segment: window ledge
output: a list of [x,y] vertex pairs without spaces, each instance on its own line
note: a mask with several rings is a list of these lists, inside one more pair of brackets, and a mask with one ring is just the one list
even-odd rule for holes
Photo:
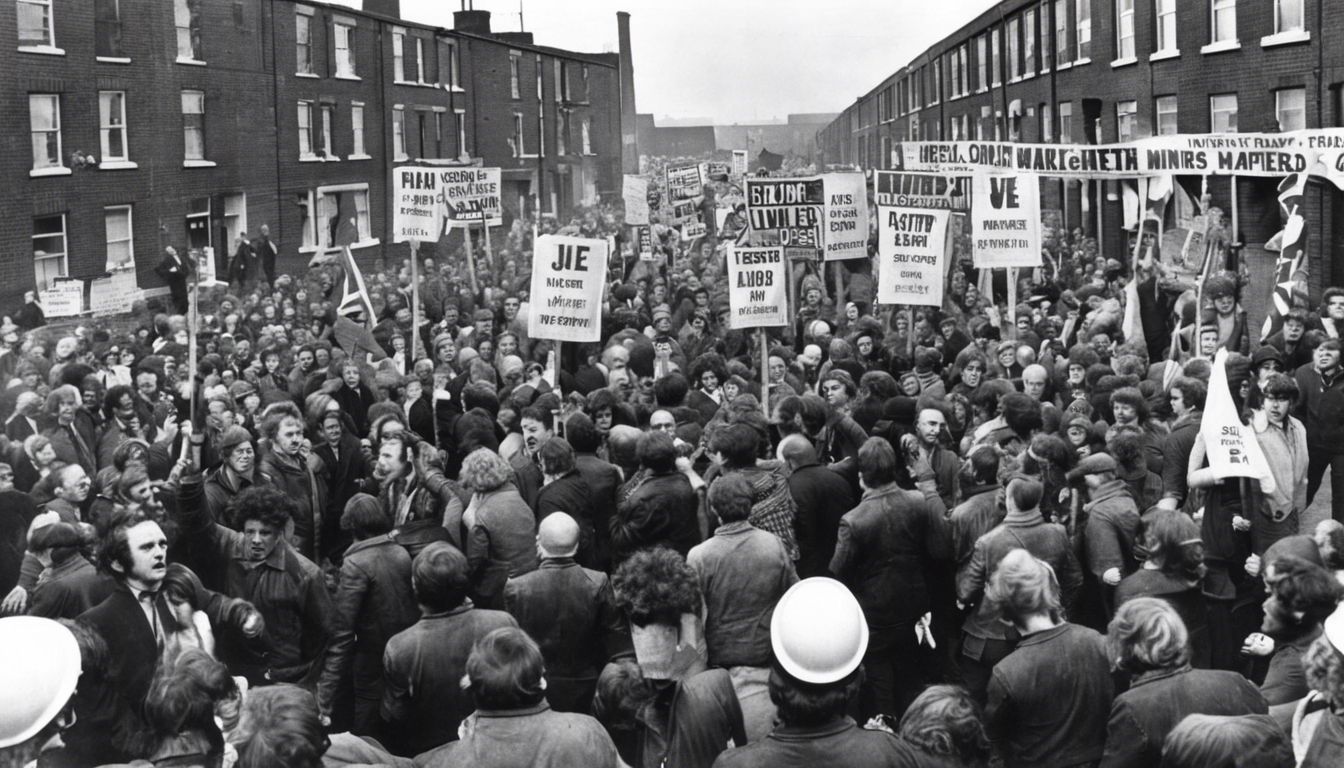
[[1210,43],[1200,48],[1201,54],[1211,54],[1235,50],[1239,50],[1241,46],[1239,40],[1235,39]]
[[1021,82],[1023,79],[1023,77],[1019,75],[1020,76],[1014,76],[1007,80],[1008,84],[1015,84]]
[[320,75],[315,73],[307,72],[296,72],[294,76],[299,78],[316,79],[320,79]]
[[65,50],[54,46],[46,45],[19,45],[17,49],[20,52],[44,55],[61,56],[65,55]]
[[298,162],[305,163],[323,162],[323,158],[319,156],[311,154],[301,154]]
[[982,94],[988,92],[989,88],[984,86],[979,87],[981,88],[976,89],[975,94]]
[[449,86],[445,85],[444,87],[445,89],[454,93],[466,93],[465,88],[459,85],[453,85]]
[[205,66],[207,65],[205,61],[179,56],[176,59],[176,63],[179,64],[193,66]]
[[325,162],[340,162],[341,158],[333,154],[325,154],[320,158]]
[[1055,68],[1057,71],[1061,71],[1069,69],[1073,66],[1073,62],[1066,62],[1057,64]]
[[31,169],[28,175],[33,178],[56,176],[67,176],[72,174],[72,169],[61,166]]
[[1129,56],[1111,61],[1110,64],[1111,68],[1117,69],[1132,65],[1137,63],[1137,58],[1134,56]]
[[1148,60],[1152,62],[1175,58],[1177,58],[1181,55],[1179,49],[1169,49],[1156,51],[1150,55]]
[[138,169],[138,164],[131,161],[122,160],[118,161],[106,161],[97,166],[101,170],[117,170]]
[[348,244],[350,248],[362,248],[376,246],[380,244],[381,242],[379,238],[371,238]]
[[363,79],[357,75],[344,74],[338,73],[334,75],[335,79],[351,81],[360,81]]
[[403,155],[397,155],[392,159],[396,162],[405,162],[410,160],[410,157],[407,155],[401,154]]
[[1074,66],[1082,66],[1090,64],[1092,60],[1089,56],[1075,60],[1073,63]]
[[1291,30],[1267,36],[1261,38],[1260,43],[1261,47],[1263,48],[1296,43],[1308,42],[1311,38],[1310,32],[1305,30]]
[[189,159],[183,161],[183,168],[213,168],[217,166],[217,162],[201,159]]
[[368,160],[373,158],[370,155],[361,153],[362,154],[353,154],[349,155],[346,159],[351,161],[364,160]]
[[132,63],[132,59],[128,57],[117,57],[97,56],[96,61],[100,63],[104,63],[124,65],[128,65]]

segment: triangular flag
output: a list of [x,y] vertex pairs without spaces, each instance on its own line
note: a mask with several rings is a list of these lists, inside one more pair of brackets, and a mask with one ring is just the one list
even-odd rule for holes
[[1219,349],[1214,361],[1210,377],[1205,410],[1200,428],[1200,434],[1205,444],[1209,467],[1218,478],[1247,477],[1259,480],[1264,493],[1271,494],[1276,490],[1276,484],[1255,434],[1254,429],[1242,423],[1229,389],[1226,371],[1227,349]]

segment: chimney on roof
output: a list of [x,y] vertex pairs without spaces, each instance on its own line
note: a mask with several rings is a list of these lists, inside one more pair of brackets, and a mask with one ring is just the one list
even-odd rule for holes
[[630,14],[620,10],[617,14],[618,27],[619,61],[620,124],[622,147],[622,165],[624,173],[634,174],[639,172],[639,151],[637,139],[637,114],[636,110],[630,25]]
[[363,0],[363,10],[372,13],[394,18],[401,18],[400,7],[400,0]]
[[491,13],[486,10],[473,10],[456,11],[453,15],[454,21],[454,29],[457,31],[481,35],[491,35]]

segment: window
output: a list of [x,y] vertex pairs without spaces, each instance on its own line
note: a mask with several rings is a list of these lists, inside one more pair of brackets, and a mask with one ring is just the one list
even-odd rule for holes
[[890,121],[892,118],[890,106],[890,88],[879,91],[878,98],[879,121],[883,123]]
[[440,79],[451,88],[455,89],[460,88],[460,64],[458,56],[458,48],[456,43],[451,41],[441,41],[440,56]]
[[134,259],[133,244],[132,209],[128,204],[123,206],[110,206],[104,208],[106,253],[106,266],[110,269],[115,267],[132,263]]
[[524,126],[524,117],[522,113],[515,112],[513,116],[513,133],[510,142],[514,157],[525,157]]
[[1079,0],[1076,4],[1076,23],[1077,61],[1090,60],[1092,32],[1091,27],[1091,0]]
[[121,21],[119,11],[119,0],[95,0],[94,8],[95,22],[95,53],[98,58],[123,58],[123,50],[121,42]]
[[127,158],[125,91],[99,91],[100,120],[100,145],[103,162],[116,161],[125,162]]
[[542,157],[546,157],[546,146],[545,137],[546,139],[545,115],[544,106],[539,106],[538,117],[538,155]]
[[1047,1],[1041,5],[1039,15],[1040,69],[1042,73],[1050,71],[1052,62],[1052,39],[1053,31],[1050,24],[1050,10],[1051,4]]
[[1024,36],[1023,49],[1023,72],[1029,76],[1035,74],[1036,70],[1035,58],[1036,54],[1036,9],[1029,9],[1024,14],[1022,27]]
[[296,6],[296,73],[301,74],[314,74],[313,68],[312,45],[312,10],[303,6]]
[[909,124],[909,141],[920,141],[920,121],[917,116],[910,119]]
[[582,154],[586,155],[593,155],[591,140],[591,122],[589,117],[586,116],[582,118],[581,127]]
[[368,245],[376,242],[372,236],[370,224],[368,190],[368,184],[353,184],[334,187],[318,188],[316,195],[317,210],[316,221],[317,226],[316,243],[320,248],[332,248],[342,244],[353,244]]
[[321,149],[322,156],[328,159],[337,159],[333,151],[332,140],[332,129],[334,118],[334,104],[323,104],[320,108],[321,121],[320,126],[320,131],[317,144]]
[[445,158],[443,143],[444,137],[443,122],[445,111],[441,108],[436,108],[434,112],[434,157],[439,158]]
[[1178,48],[1176,29],[1177,20],[1176,13],[1176,0],[1155,0],[1156,30],[1156,51],[1161,52],[1176,52]]
[[1041,140],[1048,142],[1053,140],[1053,130],[1051,106],[1047,103],[1042,103],[1038,105],[1038,115]]
[[334,25],[334,32],[336,59],[336,76],[340,78],[351,79],[357,78],[354,51],[354,24],[337,21]]
[[995,28],[991,34],[991,56],[990,61],[992,85],[998,86],[1001,82],[1003,68],[1002,55],[1002,28]]
[[969,83],[970,77],[968,62],[968,46],[964,44],[959,47],[957,56],[960,70],[959,87],[959,92],[963,95],[970,93]]
[[1211,5],[1212,12],[1211,35],[1211,43],[1233,43],[1237,42],[1236,17],[1236,0],[1212,0]]
[[424,40],[419,37],[414,38],[415,48],[415,82],[422,84],[428,84],[425,74]]
[[185,90],[180,93],[183,119],[185,159],[189,161],[200,161],[205,160],[205,100],[203,91]]
[[1019,18],[1015,17],[1008,21],[1007,32],[1008,71],[1010,80],[1020,79],[1022,71],[1020,56],[1020,34],[1021,24]]
[[399,82],[405,82],[405,58],[404,53],[405,31],[394,27],[392,39],[393,43],[393,69],[394,81]]
[[1155,99],[1156,129],[1156,135],[1174,135],[1178,133],[1178,122],[1177,118],[1178,102],[1176,95],[1160,96]]
[[928,104],[938,104],[941,98],[943,85],[942,72],[942,58],[934,59],[933,66],[933,80],[932,87],[928,95],[929,99]]
[[1056,61],[1057,67],[1063,67],[1071,61],[1068,37],[1069,19],[1069,9],[1068,0],[1055,0],[1055,39]]
[[457,145],[459,157],[464,158],[468,156],[466,145],[467,141],[465,111],[463,110],[455,110],[454,119],[456,127]]
[[516,100],[521,98],[520,82],[521,54],[517,52],[510,52],[511,97]]
[[55,47],[51,0],[16,0],[19,48],[40,48],[51,49]]
[[1302,130],[1306,128],[1306,93],[1304,87],[1275,90],[1276,112],[1279,131],[1291,131]]
[[1137,114],[1137,101],[1118,101],[1116,105],[1117,129],[1117,141],[1122,142],[1128,142],[1133,140],[1135,136],[1135,122]]
[[59,94],[29,94],[30,127],[32,142],[32,169],[37,172],[46,169],[63,169],[62,156],[60,100]]
[[353,102],[351,108],[352,144],[352,153],[349,159],[367,158],[364,135],[365,128],[364,123],[364,104],[359,102]]
[[407,159],[406,149],[407,148],[404,107],[400,105],[395,105],[392,110],[392,124],[394,159],[400,161]]
[[1060,143],[1072,143],[1072,103],[1067,101],[1058,103],[1059,129],[1059,139]]
[[298,101],[298,108],[299,149],[301,158],[310,158],[315,156],[314,149],[317,145],[316,129],[313,117],[313,103],[308,101]]
[[569,115],[567,110],[557,109],[557,123],[556,134],[557,156],[563,156],[568,154],[568,143]]
[[535,73],[536,97],[538,101],[544,100],[544,69],[541,55],[535,56]]
[[54,278],[67,276],[67,257],[65,223],[64,213],[50,216],[34,217],[33,222],[33,233],[32,237],[34,268],[36,288],[40,291],[50,289],[54,284]]
[[988,34],[978,36],[976,41],[977,49],[977,90],[984,90],[988,88],[989,83],[988,68],[989,64],[988,57]]
[[1212,133],[1237,133],[1237,94],[1232,94],[1210,95],[1210,129]]
[[582,91],[581,100],[586,103],[589,101],[590,94],[589,85],[589,70],[588,65],[584,64],[581,69]]
[[1135,0],[1115,0],[1117,16],[1116,37],[1116,58],[1122,60],[1135,58],[1135,43],[1134,6]]
[[417,129],[416,133],[417,143],[417,159],[423,159],[431,156],[427,153],[428,146],[426,142],[432,139],[428,127],[428,113],[418,109],[415,114]]
[[952,51],[948,55],[950,82],[950,97],[954,98],[961,95],[960,89],[961,71],[956,51]]
[[561,103],[564,97],[565,88],[564,79],[564,69],[561,61],[557,59],[553,61],[554,91],[554,99],[556,103]]
[[177,60],[182,61],[197,62],[202,61],[199,9],[199,0],[174,0],[177,53]]
[[1300,32],[1305,30],[1304,21],[1305,13],[1304,0],[1275,0],[1275,33]]

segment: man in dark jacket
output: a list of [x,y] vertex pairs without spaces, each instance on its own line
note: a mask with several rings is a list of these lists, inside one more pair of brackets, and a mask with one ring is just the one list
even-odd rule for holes
[[324,547],[320,541],[326,502],[326,484],[310,463],[304,435],[305,427],[304,420],[297,407],[291,402],[270,404],[262,415],[262,432],[267,439],[270,450],[260,464],[260,469],[283,495],[291,500],[294,506],[292,533],[288,535],[294,550],[308,559],[319,559]]
[[353,667],[353,719],[349,729],[355,734],[370,735],[375,732],[382,695],[382,658],[388,639],[415,623],[418,614],[411,586],[411,558],[406,549],[390,537],[391,523],[374,497],[361,493],[352,497],[346,506],[340,523],[355,539],[343,556],[338,589],[335,596],[331,638],[317,690],[321,710],[329,718],[338,700],[351,698],[341,689]]
[[1318,490],[1327,467],[1331,469],[1332,487],[1332,511],[1334,519],[1344,522],[1344,377],[1341,373],[1341,343],[1339,339],[1325,339],[1314,350],[1312,364],[1298,368],[1295,375],[1300,393],[1300,400],[1294,414],[1306,427],[1310,460],[1308,472],[1308,505]]
[[173,246],[167,246],[164,255],[154,271],[169,287],[175,314],[186,315],[188,310],[187,291],[187,278],[194,273],[195,265],[191,259],[181,257]]
[[590,493],[588,506],[594,531],[594,557],[597,568],[605,570],[610,566],[610,522],[615,515],[617,492],[622,482],[622,475],[619,467],[598,457],[597,451],[601,445],[601,437],[591,419],[585,413],[579,412],[570,416],[565,423],[565,435],[575,452],[575,467],[588,485]]
[[1163,498],[1161,506],[1171,509],[1181,509],[1188,495],[1187,476],[1190,456],[1199,433],[1208,387],[1198,379],[1179,377],[1172,385],[1167,395],[1172,411],[1176,418],[1162,444],[1162,464]]
[[271,239],[268,225],[263,224],[260,229],[260,236],[253,245],[254,251],[258,258],[261,273],[255,276],[257,280],[264,274],[267,285],[273,285],[275,277],[276,258],[278,254],[278,243]]
[[256,467],[256,453],[250,433],[242,427],[234,426],[224,431],[216,441],[214,447],[222,461],[219,467],[208,474],[205,483],[206,506],[213,520],[227,526],[232,522],[227,519],[226,510],[231,500],[245,489],[257,485],[269,485],[270,479]]
[[564,512],[554,512],[540,522],[537,543],[541,561],[537,570],[508,579],[504,589],[504,607],[539,645],[546,662],[547,700],[555,711],[590,713],[598,675],[609,660],[633,652],[627,623],[622,613],[616,609],[608,574],[582,567],[574,558],[579,546],[580,525]]
[[613,564],[621,562],[638,549],[664,544],[685,555],[701,539],[698,515],[698,497],[689,480],[677,467],[677,452],[672,436],[660,432],[641,435],[638,445],[638,453],[642,468],[637,485],[620,505],[611,525]]
[[1141,522],[1138,508],[1124,481],[1117,477],[1118,464],[1106,453],[1096,453],[1085,458],[1066,474],[1070,482],[1081,482],[1085,484],[1088,500],[1084,506],[1087,517],[1085,540],[1087,569],[1100,585],[1100,591],[1107,618],[1113,610],[1111,595],[1121,580],[1136,569],[1138,564],[1134,548]]
[[106,575],[99,573],[79,550],[84,543],[78,527],[68,523],[54,523],[35,530],[31,536],[30,549],[44,568],[43,574],[34,590],[28,611],[29,615],[55,619],[72,619],[99,604],[109,596],[116,582]]
[[384,679],[380,711],[386,726],[387,746],[394,754],[415,755],[457,739],[459,723],[474,710],[473,700],[460,684],[474,642],[497,628],[518,626],[514,618],[502,611],[475,608],[467,597],[469,578],[467,558],[447,542],[432,542],[417,555],[412,565],[412,584],[421,615],[420,621],[389,639],[383,657]]
[[779,458],[788,464],[791,471],[788,482],[790,492],[795,504],[795,517],[799,551],[797,570],[800,578],[829,575],[828,567],[834,553],[840,520],[843,514],[857,505],[857,498],[846,478],[819,463],[814,446],[802,434],[793,434],[781,441],[778,450]]
[[538,524],[548,516],[558,512],[567,514],[580,525],[580,545],[575,560],[584,567],[595,567],[594,544],[595,537],[593,520],[589,510],[592,502],[591,491],[583,477],[575,468],[574,452],[568,441],[560,437],[553,437],[544,442],[537,453],[545,482],[538,494],[534,510]]

